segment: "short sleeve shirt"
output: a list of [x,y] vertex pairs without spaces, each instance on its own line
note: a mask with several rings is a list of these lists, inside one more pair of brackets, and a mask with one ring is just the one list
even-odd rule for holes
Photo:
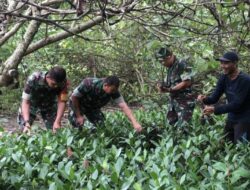
[[22,99],[28,100],[30,101],[32,106],[38,106],[45,107],[53,105],[58,101],[67,101],[68,97],[68,86],[69,82],[68,81],[62,86],[57,88],[53,88],[49,87],[47,83],[45,78],[46,76],[46,72],[36,72],[29,76],[22,94]]
[[80,84],[73,92],[72,96],[79,97],[80,107],[84,108],[99,109],[104,106],[111,100],[112,100],[117,104],[118,104],[125,101],[119,92],[118,90],[116,93],[108,94],[103,90],[104,80],[105,79],[91,78],[85,78]]
[[[165,85],[168,87],[172,87],[176,86],[179,83],[186,80],[193,80],[193,77],[192,68],[188,66],[186,61],[182,60],[180,60],[176,59],[173,65],[169,68],[168,69],[167,75],[164,80]],[[182,91],[180,91],[180,93],[189,92],[191,92],[191,87],[187,88]]]

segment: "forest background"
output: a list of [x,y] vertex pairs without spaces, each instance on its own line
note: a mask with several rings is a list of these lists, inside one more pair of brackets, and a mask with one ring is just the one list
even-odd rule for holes
[[[71,91],[86,77],[103,77],[114,74],[121,78],[121,92],[128,103],[137,108],[136,115],[144,126],[164,126],[164,114],[166,102],[166,95],[160,95],[156,89],[156,83],[162,80],[166,72],[155,58],[155,52],[164,45],[169,46],[178,57],[188,60],[195,74],[194,89],[196,93],[210,93],[213,88],[220,73],[219,64],[215,59],[227,51],[232,50],[238,52],[240,56],[239,68],[246,73],[250,73],[250,33],[250,0],[245,0],[111,0],[1,0],[0,5],[0,121],[0,126],[6,126],[7,119],[15,117],[20,104],[22,90],[28,76],[33,72],[39,70],[47,70],[55,65],[62,65],[66,70],[71,83]],[[127,174],[120,175],[122,164],[128,161],[129,156],[126,157],[126,145],[119,155],[115,154],[109,170],[115,169],[117,176],[111,176],[107,173],[102,173],[102,166],[90,168],[87,173],[92,180],[91,185],[88,179],[83,186],[80,182],[74,187],[81,187],[88,184],[88,188],[100,187],[101,174],[114,182],[116,188],[127,187],[137,189],[143,188],[143,183],[149,187],[170,187],[170,183],[176,188],[182,188],[185,183],[189,187],[198,188],[197,181],[202,181],[201,185],[210,184],[206,187],[234,188],[242,184],[249,188],[249,164],[243,163],[244,158],[234,158],[235,150],[231,145],[224,142],[230,153],[221,147],[217,147],[217,141],[223,137],[222,133],[224,117],[214,117],[215,122],[214,126],[200,127],[199,120],[201,113],[198,105],[195,110],[192,136],[193,140],[188,139],[176,140],[175,135],[165,136],[158,143],[164,146],[158,146],[167,152],[179,142],[179,152],[186,159],[192,159],[188,156],[196,151],[183,146],[188,142],[197,146],[196,141],[200,142],[202,145],[195,154],[201,154],[196,166],[193,167],[193,173],[180,171],[177,169],[184,167],[179,165],[174,169],[166,170],[173,176],[172,181],[166,182],[161,186],[159,179],[166,179],[160,171],[165,170],[167,166],[155,163],[151,163],[149,157],[156,159],[157,153],[153,155],[143,153],[142,149],[136,149],[131,152],[137,156],[143,154],[145,158],[149,159],[147,169],[155,172],[142,173],[133,175]],[[63,176],[63,181],[60,176],[56,182],[43,173],[54,169],[40,169],[46,166],[36,168],[31,161],[24,167],[19,166],[18,160],[0,163],[0,168],[11,166],[14,162],[27,173],[23,176],[18,174],[14,180],[12,175],[3,174],[1,178],[6,186],[18,188],[24,184],[22,180],[29,180],[24,177],[33,174],[36,169],[39,174],[41,183],[46,187],[63,189],[65,184],[69,186],[71,178]],[[193,175],[198,171],[198,164],[204,165],[200,160],[211,158],[211,169],[206,175],[201,171],[196,179]],[[113,113],[118,115],[108,117],[111,128],[109,136],[115,133],[113,118],[117,118],[126,123],[124,118],[118,113]],[[244,149],[245,145],[237,147],[242,151],[239,155],[249,154],[249,148]],[[201,143],[208,143],[209,154],[199,152],[205,146]],[[128,137],[126,133],[120,131],[121,137],[135,140],[133,135]],[[67,167],[76,169],[75,162],[69,161]],[[28,138],[23,136],[24,140],[19,142],[26,145]],[[236,166],[230,166],[236,160],[241,163]],[[6,139],[4,150],[10,149]],[[196,138],[204,132],[201,142]],[[9,152],[6,157],[13,157],[14,152]],[[113,151],[120,151],[119,147],[113,147]],[[68,138],[72,133],[63,132]],[[32,186],[40,185],[39,179]],[[86,150],[82,150],[81,154],[87,155]],[[104,157],[104,163],[108,162],[109,158]],[[218,154],[214,153],[215,149],[220,150]],[[37,141],[43,137],[35,136]],[[157,156],[166,160],[161,154]],[[172,149],[173,156],[172,160],[176,155]],[[106,144],[102,147],[107,151]],[[136,142],[131,141],[131,147]],[[226,161],[223,158],[229,154]],[[209,183],[213,177],[214,183]],[[117,122],[123,126],[127,124]],[[92,161],[98,165],[99,161]],[[134,176],[133,179],[125,176]],[[133,163],[133,168],[138,163]],[[166,131],[171,127],[167,126]],[[147,110],[147,114],[142,110]],[[88,141],[92,145],[93,141]],[[170,143],[166,148],[166,143]],[[21,149],[18,145],[17,150]]]

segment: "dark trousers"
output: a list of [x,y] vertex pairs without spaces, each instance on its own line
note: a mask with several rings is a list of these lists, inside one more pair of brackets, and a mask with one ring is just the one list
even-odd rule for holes
[[[53,125],[57,115],[57,105],[55,104],[53,105],[48,106],[48,108],[31,106],[30,109],[30,114],[29,118],[30,122],[30,125],[32,125],[37,116],[38,113],[40,113],[47,129],[52,129],[53,127]],[[19,126],[22,130],[24,127],[24,122],[25,124],[23,117],[21,109],[21,106],[18,111],[17,121],[19,125]]]
[[[89,110],[87,109],[81,109],[81,114],[86,116],[89,121],[96,126],[104,126],[104,122],[105,118],[104,114],[102,113],[100,109]],[[76,119],[76,115],[72,107],[69,107],[69,112],[68,119],[73,127],[82,127],[84,126],[79,126],[77,123]]]
[[226,138],[230,141],[236,144],[239,141],[243,142],[250,141],[250,123],[241,123],[229,121],[227,121],[225,126],[224,131],[226,135]]

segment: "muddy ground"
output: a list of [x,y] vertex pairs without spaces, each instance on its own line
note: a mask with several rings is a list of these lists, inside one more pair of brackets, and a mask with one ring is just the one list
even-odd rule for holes
[[[13,113],[14,114],[6,114],[2,112],[0,112],[0,128],[2,128],[6,131],[12,133],[20,130],[19,129],[17,122],[17,114]],[[38,114],[36,119],[33,125],[35,125],[39,126],[43,128],[45,128],[44,124],[39,114]],[[68,110],[66,110],[62,121],[62,127],[69,125],[68,120]],[[116,107],[111,106],[109,107],[105,107],[103,111],[104,113],[108,111],[108,112],[112,111],[116,111],[120,110],[120,109]],[[140,109],[143,107],[139,107],[140,106],[136,107],[130,107],[133,109],[131,110]]]
[[[17,121],[17,115],[14,114],[10,115],[11,114],[6,115],[0,114],[0,127],[4,129],[4,130],[9,132],[12,133],[19,131],[19,129]],[[41,128],[45,128],[45,127],[42,120],[38,115],[37,119],[34,121],[34,125],[40,126]],[[62,126],[66,126],[68,124],[67,115],[65,114],[62,121]]]

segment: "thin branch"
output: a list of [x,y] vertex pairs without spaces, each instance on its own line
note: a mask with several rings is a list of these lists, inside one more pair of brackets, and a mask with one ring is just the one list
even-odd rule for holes
[[65,14],[76,14],[76,10],[64,10],[51,8],[47,6],[40,5],[30,2],[27,0],[26,0],[26,4],[33,6],[41,10],[46,10],[52,13]]
[[13,36],[24,23],[24,21],[21,22],[16,24],[13,28],[0,38],[0,47],[12,36]]
[[12,13],[13,16],[25,18],[30,20],[34,20],[42,22],[53,25],[69,33],[73,36],[74,35],[85,40],[89,40],[77,34],[72,32],[63,26],[59,24],[58,24],[52,20],[36,16],[36,17],[25,15]]
[[60,33],[53,35],[50,36],[46,38],[33,43],[33,44],[30,45],[25,54],[26,55],[27,55],[43,47],[56,42],[67,38],[73,36],[73,35],[84,31],[94,26],[103,22],[103,17],[101,16],[97,16],[97,17],[85,23],[75,27],[69,29],[70,32],[66,32],[64,31]]

